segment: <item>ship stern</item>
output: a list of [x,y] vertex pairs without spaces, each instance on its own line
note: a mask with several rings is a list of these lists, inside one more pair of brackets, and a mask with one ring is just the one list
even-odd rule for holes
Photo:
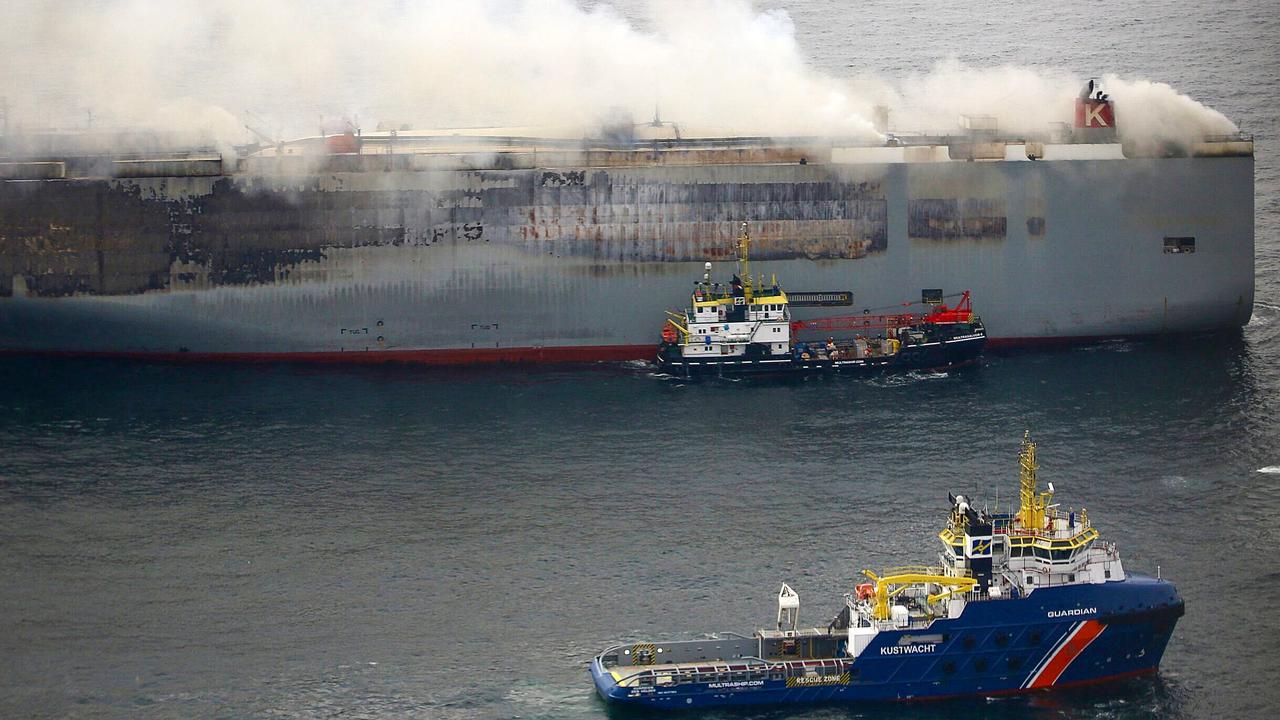
[[591,661],[589,669],[596,691],[605,702],[610,703],[623,702],[627,691],[620,687],[616,678],[612,672],[604,667],[602,656],[597,656]]

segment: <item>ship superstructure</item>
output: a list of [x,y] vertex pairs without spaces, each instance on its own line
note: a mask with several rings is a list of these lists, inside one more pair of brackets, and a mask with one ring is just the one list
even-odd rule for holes
[[[344,133],[248,148],[233,158],[213,149],[167,152],[104,147],[76,137],[0,138],[0,351],[107,354],[194,359],[452,363],[652,358],[656,318],[707,263],[728,259],[742,220],[752,222],[753,254],[787,282],[787,293],[828,292],[848,294],[851,312],[890,306],[905,298],[972,290],[994,345],[1228,329],[1243,326],[1252,313],[1254,275],[1253,144],[1248,136],[1211,137],[1153,148],[1118,141],[1113,126],[1124,121],[1103,97],[1080,98],[1076,119],[1036,135],[1002,134],[989,123],[972,121],[952,135],[887,134],[881,137],[698,137],[640,125],[585,137],[546,137],[524,130]],[[790,304],[793,323],[822,314]]]
[[698,640],[628,643],[605,650],[592,661],[591,671],[598,693],[607,701],[670,708],[771,703],[895,700],[973,695],[998,695],[1105,681],[1155,672],[1184,605],[1172,583],[1126,572],[1115,545],[1102,540],[1082,507],[1078,512],[1053,504],[1053,489],[1038,491],[1036,446],[1027,435],[1020,454],[1019,504],[1016,513],[977,510],[968,498],[954,495],[937,565],[897,568],[881,573],[863,571],[867,581],[856,586],[833,619],[821,627],[799,625],[799,595],[788,585],[781,586],[776,626],[748,636],[721,634]]
[[[711,280],[712,263],[707,261],[702,281],[695,284],[690,306],[683,314],[671,313],[663,329],[664,346],[659,350],[659,364],[669,363],[668,358],[676,361],[711,362],[751,360],[760,367],[789,363],[792,350],[789,302],[775,275],[767,286],[763,277],[753,278],[750,272],[749,257],[750,239],[744,222],[743,231],[737,241],[738,271],[725,285]],[[664,352],[669,347],[675,350],[669,354]]]

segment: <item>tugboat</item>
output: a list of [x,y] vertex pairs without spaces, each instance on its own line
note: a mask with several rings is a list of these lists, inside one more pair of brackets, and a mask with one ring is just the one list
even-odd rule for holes
[[[939,304],[926,314],[859,315],[792,321],[789,299],[774,276],[767,286],[763,276],[753,279],[749,271],[749,239],[745,223],[737,244],[739,269],[728,284],[711,281],[712,263],[706,262],[703,280],[696,282],[690,305],[683,313],[669,312],[655,362],[665,372],[687,376],[702,375],[731,376],[764,373],[831,371],[864,373],[889,370],[942,369],[971,364],[979,358],[986,341],[985,327],[972,311],[969,291],[964,291],[955,307]],[[852,331],[854,336],[813,343],[793,340],[802,331]]]
[[608,648],[593,659],[589,668],[598,692],[607,702],[665,708],[832,701],[882,701],[1013,694],[1107,681],[1155,672],[1184,605],[1174,586],[1166,580],[1126,572],[1115,544],[1101,540],[1084,509],[1069,512],[1053,502],[1054,488],[1038,491],[1036,446],[1026,434],[1021,449],[1020,505],[1015,513],[980,510],[965,496],[951,496],[950,516],[938,536],[942,545],[937,566],[897,568],[881,573],[864,570],[865,580],[846,595],[840,611],[825,626],[805,627],[798,624],[799,595],[784,583],[778,595],[777,627],[747,636],[725,633],[703,639],[672,642],[633,642]]

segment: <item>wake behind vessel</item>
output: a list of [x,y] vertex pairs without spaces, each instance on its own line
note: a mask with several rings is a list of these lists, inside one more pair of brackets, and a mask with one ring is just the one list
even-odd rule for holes
[[942,545],[938,565],[898,568],[879,574],[864,570],[867,581],[848,594],[835,617],[823,626],[803,627],[798,623],[799,596],[785,583],[779,593],[777,628],[757,631],[752,637],[725,633],[703,639],[669,642],[639,641],[611,647],[592,659],[590,670],[597,691],[605,701],[662,708],[832,701],[880,701],[1017,693],[1107,681],[1155,672],[1185,604],[1169,581],[1126,572],[1115,544],[1101,540],[1085,509],[1067,512],[1052,502],[1055,490],[1038,491],[1036,445],[1025,435],[1020,458],[1019,508],[1015,513],[977,510],[966,496],[952,496],[949,519],[939,535]]
[[[722,376],[811,372],[864,373],[890,370],[945,369],[974,363],[986,343],[985,327],[972,311],[969,293],[965,291],[955,309],[941,303],[941,292],[932,311],[923,315],[905,313],[827,317],[806,321],[792,321],[790,297],[782,289],[775,275],[767,286],[763,276],[752,278],[748,258],[751,240],[745,222],[737,242],[738,272],[723,286],[711,278],[712,263],[706,263],[703,280],[695,284],[690,307],[681,314],[669,312],[656,362],[666,372],[689,376],[711,374]],[[800,342],[793,336],[801,330],[816,329],[855,331],[852,338],[830,336],[825,343]],[[844,293],[805,293],[810,296],[838,296]]]

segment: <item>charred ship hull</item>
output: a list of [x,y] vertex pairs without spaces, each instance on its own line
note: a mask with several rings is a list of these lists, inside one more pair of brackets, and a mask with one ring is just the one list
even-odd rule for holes
[[221,156],[10,156],[0,167],[0,351],[244,360],[480,362],[484,361],[650,359],[655,338],[651,321],[703,261],[727,257],[740,220],[752,221],[757,255],[797,290],[852,291],[854,308],[885,307],[926,289],[971,289],[983,302],[983,316],[993,346],[1240,328],[1252,315],[1254,266],[1252,142],[1202,143],[1180,157],[1128,157],[1120,144],[1034,144],[1011,141],[978,150],[963,138],[929,138],[914,145],[865,147],[836,141],[737,139],[653,142],[606,149],[501,138],[456,148],[448,138],[384,139],[381,149],[367,136],[358,153]]

